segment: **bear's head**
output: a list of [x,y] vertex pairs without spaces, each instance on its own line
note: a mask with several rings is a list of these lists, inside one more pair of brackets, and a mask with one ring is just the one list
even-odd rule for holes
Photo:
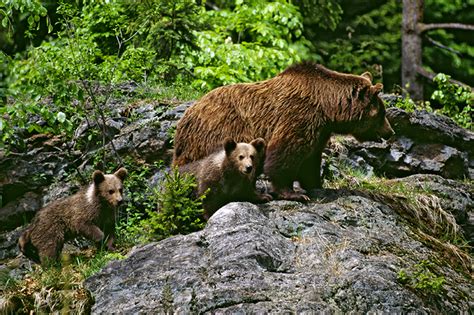
[[[384,86],[380,83],[373,85],[371,83],[359,91],[358,101],[363,105],[364,109],[361,119],[356,128],[351,133],[358,141],[376,141],[382,139],[380,138],[386,139],[390,138],[395,133],[386,117],[386,113],[384,104],[380,97],[378,96]],[[362,76],[370,82],[371,78],[370,73],[364,73]]]
[[123,182],[127,175],[127,171],[125,168],[121,168],[113,174],[105,174],[99,170],[94,171],[92,178],[93,178],[93,185],[95,193],[103,204],[113,207],[116,207],[122,203],[123,199]]
[[231,163],[238,172],[246,177],[253,179],[258,175],[259,170],[261,170],[263,165],[266,143],[264,139],[260,138],[255,139],[248,143],[237,143],[231,138],[226,138],[224,142],[224,147],[227,160],[231,162]]

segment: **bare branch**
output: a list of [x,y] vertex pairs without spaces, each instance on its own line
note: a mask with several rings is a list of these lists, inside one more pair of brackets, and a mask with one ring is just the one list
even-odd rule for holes
[[[431,80],[436,76],[436,74],[427,70],[421,66],[417,66],[417,73]],[[473,93],[474,92],[474,88],[464,83],[453,79],[449,79],[449,83],[450,82],[454,84],[460,85],[470,89]]]
[[433,29],[454,29],[473,30],[474,32],[474,25],[469,24],[455,23],[434,23],[430,24],[418,23],[417,27],[417,31],[419,34]]
[[462,57],[462,53],[461,52],[454,49],[450,47],[444,45],[428,36],[424,36],[428,39],[429,42],[438,47],[449,51],[461,57]]

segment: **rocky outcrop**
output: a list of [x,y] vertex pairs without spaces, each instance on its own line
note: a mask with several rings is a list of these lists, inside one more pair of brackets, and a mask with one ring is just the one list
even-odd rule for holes
[[[281,313],[288,312],[300,314],[319,312],[336,313],[345,312],[424,313],[468,313],[474,306],[474,284],[469,276],[445,263],[442,253],[427,244],[417,231],[393,204],[357,191],[339,190],[327,190],[320,201],[305,205],[296,202],[276,201],[258,206],[247,203],[232,203],[222,208],[212,216],[204,230],[185,236],[177,236],[136,248],[123,260],[113,262],[85,282],[95,299],[92,313],[152,313],[173,312],[178,314],[205,313],[213,314],[256,313]],[[433,183],[438,189],[440,198],[451,189],[452,182],[439,177],[417,175],[403,180],[408,185],[422,185]],[[458,210],[466,214],[473,211],[474,199],[469,187],[459,185],[455,189],[461,196],[457,204],[447,210]]]
[[[11,230],[30,221],[36,212],[45,204],[55,199],[69,195],[74,192],[79,186],[89,182],[90,178],[83,175],[92,173],[92,159],[97,152],[97,148],[90,148],[83,152],[73,149],[77,143],[63,143],[60,138],[43,135],[37,135],[26,140],[26,150],[22,152],[14,152],[8,155],[0,155],[0,232]],[[140,161],[152,162],[160,160],[169,161],[171,157],[171,142],[172,136],[170,132],[189,104],[184,104],[164,111],[164,104],[144,104],[135,110],[133,118],[124,123],[125,116],[130,114],[128,108],[123,104],[116,105],[115,115],[109,117],[106,122],[110,141],[104,149],[113,152],[112,145],[121,156],[129,156]],[[85,121],[76,130],[76,139],[81,138],[89,128],[96,128],[93,122]],[[82,182],[73,183],[66,180],[69,174],[78,174]]]
[[390,141],[382,143],[370,142],[361,143],[349,138],[343,141],[347,151],[343,158],[348,160],[349,164],[377,174],[393,178],[408,176],[414,174],[434,174],[453,179],[474,179],[474,133],[458,126],[449,118],[441,115],[437,115],[424,111],[416,111],[409,113],[394,107],[387,109],[387,116],[396,134]]
[[[383,175],[393,179],[385,185],[401,183],[410,191],[421,190],[433,196],[421,201],[422,212],[410,207],[408,197],[399,195],[391,197],[355,190],[320,190],[317,199],[306,205],[293,202],[277,201],[258,206],[246,203],[231,203],[217,212],[202,231],[185,236],[177,236],[162,241],[135,248],[125,260],[113,262],[86,282],[95,299],[93,313],[156,313],[161,311],[181,313],[265,313],[326,311],[332,313],[383,311],[389,313],[466,313],[473,309],[472,257],[445,240],[474,242],[473,183],[446,179],[474,178],[474,133],[458,127],[448,118],[421,111],[410,113],[390,107],[388,116],[397,134],[389,142],[371,142],[359,143],[349,137],[336,137],[326,151],[323,169],[326,183],[345,176],[342,164],[369,174]],[[60,138],[37,134],[25,140],[25,150],[6,155],[0,151],[0,260],[4,261],[17,255],[17,240],[22,228],[45,203],[71,193],[90,179],[83,177],[81,183],[70,181],[71,174],[91,174],[94,155],[102,148],[85,143],[79,144],[96,125],[90,121],[85,121],[77,128],[74,141],[65,144]],[[142,101],[132,104],[119,100],[110,100],[110,114],[105,123],[105,150],[146,165],[159,160],[170,162],[173,128],[189,104],[184,104],[170,109],[151,101]],[[0,272],[21,280],[21,270],[1,263]],[[152,186],[161,178],[158,172],[147,180]],[[412,175],[417,173],[437,174],[433,175]]]

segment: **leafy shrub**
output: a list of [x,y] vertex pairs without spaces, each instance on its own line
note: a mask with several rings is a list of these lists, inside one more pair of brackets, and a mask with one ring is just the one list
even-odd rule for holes
[[431,99],[440,103],[442,107],[439,112],[450,117],[461,126],[468,129],[473,129],[474,125],[473,123],[474,111],[474,94],[470,88],[454,84],[449,81],[450,77],[451,76],[440,73],[435,76],[433,80],[437,86],[437,90],[433,92]]
[[398,96],[398,97],[394,103],[388,105],[394,106],[398,108],[400,108],[408,112],[412,112],[416,110],[425,110],[429,112],[432,112],[433,110],[429,101],[421,102],[416,102],[412,100],[409,96]]
[[196,183],[194,177],[188,174],[180,174],[177,168],[173,168],[169,173],[165,173],[165,176],[162,187],[154,188],[152,199],[156,202],[156,208],[152,210],[147,210],[148,218],[140,222],[143,231],[145,231],[145,236],[151,239],[161,239],[178,234],[187,234],[203,228],[205,224],[202,218],[202,202],[205,196],[195,197],[193,191],[196,187]]
[[410,97],[406,96],[407,97],[399,97],[394,104],[395,107],[402,109],[408,112],[412,112],[418,108],[416,104]]
[[208,89],[227,84],[239,82],[246,82],[266,79],[276,74],[290,64],[309,56],[309,43],[302,35],[303,28],[302,17],[297,7],[286,1],[270,2],[259,0],[251,1],[236,1],[235,7],[231,9],[222,9],[218,11],[206,11],[202,13],[205,25],[211,26],[206,30],[194,33],[200,50],[189,51],[186,61],[194,70],[195,79],[193,85],[199,88]]

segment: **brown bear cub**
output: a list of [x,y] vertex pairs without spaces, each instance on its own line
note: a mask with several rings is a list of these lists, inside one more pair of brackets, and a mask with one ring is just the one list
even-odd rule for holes
[[114,250],[113,244],[115,229],[115,209],[123,202],[123,182],[127,174],[126,168],[121,168],[113,174],[105,174],[97,169],[92,175],[93,182],[73,195],[50,203],[45,207],[38,211],[31,224],[19,239],[19,247],[22,253],[34,261],[43,263],[52,262],[58,259],[65,241],[72,239],[76,236],[81,235],[93,241],[98,245],[104,242],[108,250]]
[[262,172],[266,144],[263,138],[259,138],[255,139],[249,143],[236,143],[232,138],[226,138],[223,145],[223,149],[216,152],[200,160],[179,167],[180,173],[188,173],[195,176],[197,183],[196,194],[200,196],[206,193],[206,196],[203,202],[204,213],[204,217],[207,221],[212,214],[225,204],[235,201],[247,201],[257,203],[269,202],[273,198],[268,194],[261,194],[257,192],[255,187],[257,176]]
[[188,108],[177,126],[174,142],[175,146],[173,164],[179,166],[201,159],[213,152],[223,137],[231,137],[237,141],[246,142],[259,137],[264,138],[267,142],[264,172],[269,178],[272,184],[272,194],[275,198],[302,201],[309,200],[304,193],[293,190],[294,181],[298,181],[302,189],[314,195],[322,184],[320,176],[322,152],[332,133],[351,134],[361,141],[389,138],[394,132],[385,116],[384,104],[378,95],[382,88],[382,83],[372,84],[371,74],[355,75],[336,72],[311,62],[304,62],[290,67],[275,77],[265,81],[229,85],[214,89]]

